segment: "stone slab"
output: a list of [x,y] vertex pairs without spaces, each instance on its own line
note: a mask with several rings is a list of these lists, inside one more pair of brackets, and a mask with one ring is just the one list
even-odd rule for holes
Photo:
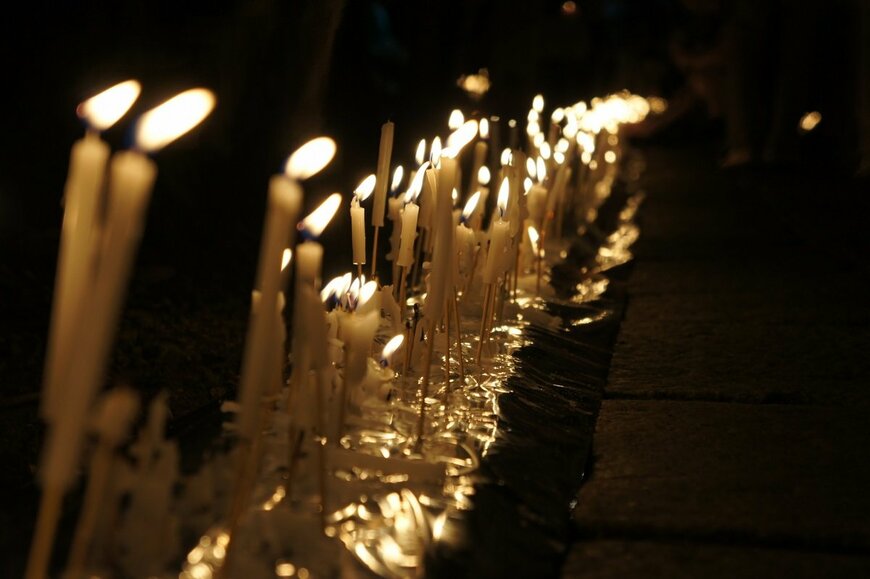
[[619,335],[608,381],[607,395],[615,397],[663,398],[761,402],[815,403],[825,405],[870,405],[870,357],[868,353],[870,326],[774,323],[760,320],[719,322],[658,320],[640,321],[630,319],[625,322]]
[[694,579],[702,577],[708,579],[758,578],[787,577],[791,579],[844,578],[870,577],[870,557],[866,556],[817,552],[803,552],[785,549],[735,546],[665,541],[588,540],[577,542],[569,554],[562,575],[566,579],[622,579],[640,577],[647,579]]
[[719,542],[870,553],[870,463],[865,450],[870,447],[870,422],[862,409],[787,405],[758,405],[698,402],[609,400],[603,402],[593,442],[594,461],[588,482],[581,489],[573,516],[583,535],[688,538]]

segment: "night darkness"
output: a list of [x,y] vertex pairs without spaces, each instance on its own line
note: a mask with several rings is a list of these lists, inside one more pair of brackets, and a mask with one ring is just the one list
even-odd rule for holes
[[[791,345],[771,358],[816,356],[815,368],[845,368],[834,381],[867,384],[868,310],[860,295],[867,279],[868,141],[868,10],[861,1],[809,2],[800,11],[787,2],[576,0],[396,0],[108,1],[24,2],[0,19],[0,66],[3,116],[0,158],[0,488],[6,489],[0,503],[0,576],[20,575],[39,494],[34,478],[43,428],[37,416],[70,146],[84,132],[75,105],[97,91],[129,77],[140,80],[144,89],[132,112],[103,136],[116,151],[129,144],[133,118],[182,89],[201,86],[215,91],[218,106],[201,126],[155,155],[159,172],[107,382],[132,385],[148,398],[167,388],[174,432],[180,437],[236,392],[269,178],[280,170],[289,153],[314,135],[327,134],[338,143],[338,154],[329,169],[306,184],[306,212],[335,190],[345,195],[376,165],[381,123],[395,121],[394,163],[410,163],[418,139],[444,131],[451,108],[524,122],[533,95],[543,92],[549,103],[570,103],[623,89],[669,99],[673,116],[625,134],[660,167],[646,187],[678,190],[704,168],[710,195],[671,199],[649,218],[653,238],[638,266],[678,259],[688,241],[655,238],[670,223],[706,226],[702,212],[736,216],[737,222],[716,223],[699,238],[715,247],[709,257],[695,256],[675,274],[713,265],[731,272],[742,247],[758,247],[751,224],[784,215],[788,258],[805,251],[808,261],[793,265],[800,272],[835,270],[842,288],[848,355],[814,347],[806,336],[831,324],[829,313],[806,314],[803,297],[793,297],[804,327],[783,339]],[[570,539],[646,540],[649,527],[654,542],[693,541],[837,553],[857,560],[842,576],[870,568],[870,529],[865,525],[825,521],[829,535],[810,529],[795,539],[716,529],[698,539],[683,527],[672,535],[646,520],[622,534],[617,525],[578,522],[575,516]],[[325,235],[324,280],[349,269],[349,219],[344,205]],[[657,565],[630,549],[607,546],[584,554],[599,567],[624,556],[653,566],[615,567],[594,577],[635,576]],[[457,86],[458,77],[486,68],[493,88],[476,102]],[[692,358],[690,342],[710,335],[700,331],[670,353],[698,366],[686,374],[691,380],[715,367],[708,357]],[[716,560],[673,556],[660,569],[706,571]],[[847,466],[837,463],[817,494],[837,494]],[[824,120],[812,134],[798,134],[800,115],[819,110]],[[866,428],[857,428],[829,445],[834,448],[868,441]],[[655,363],[647,376],[627,374],[646,384],[664,378],[673,367]],[[785,403],[837,405],[843,400],[807,395]],[[646,357],[620,353],[626,339],[613,337],[617,364]],[[763,302],[756,312],[760,320],[777,317],[776,304]],[[729,395],[683,394],[677,399],[730,400]],[[634,304],[634,286],[624,278],[622,300]],[[807,301],[833,303],[842,297],[809,293]],[[846,399],[865,410],[869,399],[865,392]],[[776,362],[756,362],[777,381]],[[730,568],[736,576],[752,574],[751,563]],[[650,329],[650,344],[674,329]],[[870,519],[865,497],[853,505]],[[582,562],[565,573],[586,577]],[[776,403],[761,395],[737,402]],[[658,304],[660,319],[679,315]],[[821,379],[800,391],[827,388]],[[869,480],[864,464],[854,479]],[[660,400],[659,390],[639,398]],[[608,452],[621,452],[610,438]]]

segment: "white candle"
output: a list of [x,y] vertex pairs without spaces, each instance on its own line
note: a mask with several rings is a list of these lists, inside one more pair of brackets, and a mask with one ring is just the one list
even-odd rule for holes
[[320,285],[320,281],[323,253],[323,248],[321,244],[313,240],[309,240],[297,245],[297,251],[296,272],[298,281],[315,288]]
[[431,324],[437,324],[442,314],[447,292],[447,288],[451,286],[454,260],[453,247],[455,232],[453,227],[452,204],[451,196],[457,168],[457,163],[456,159],[445,157],[441,159],[441,167],[438,171],[438,183],[436,213],[434,221],[435,237],[429,288],[429,293],[426,300],[426,314]]
[[296,220],[301,203],[302,193],[297,182],[283,175],[276,175],[270,180],[266,220],[261,242],[257,281],[260,294],[258,311],[251,316],[243,358],[239,398],[241,410],[238,416],[238,431],[241,438],[251,441],[257,434],[261,409],[260,401],[269,376],[271,344],[275,335],[274,326],[282,276],[281,269],[283,254],[293,222]]
[[130,80],[115,85],[79,104],[76,112],[87,123],[89,128],[84,138],[73,144],[69,170],[64,193],[64,219],[62,228],[49,334],[41,411],[44,418],[50,420],[61,404],[63,390],[60,383],[76,340],[73,325],[81,308],[81,300],[87,294],[93,271],[94,246],[99,228],[99,214],[109,148],[98,136],[98,132],[110,128],[126,113],[138,97],[141,89],[138,81]]
[[547,190],[543,185],[535,184],[529,190],[527,196],[527,203],[530,219],[532,219],[536,227],[540,228],[543,221],[547,204]]
[[351,203],[350,209],[350,213],[352,229],[352,241],[353,263],[357,265],[366,264],[365,219],[365,212],[364,208],[360,206],[358,197],[354,196]]
[[354,191],[354,195],[351,202],[350,211],[352,230],[352,239],[353,261],[354,265],[361,265],[366,263],[365,220],[365,210],[359,204],[366,200],[372,193],[376,186],[376,176],[373,174],[365,178]]
[[413,262],[414,241],[416,236],[416,231],[419,209],[415,202],[406,204],[402,213],[401,240],[397,265],[403,267],[409,267]]
[[388,217],[392,223],[392,227],[390,239],[390,251],[387,256],[388,260],[396,262],[400,249],[401,221],[402,198],[396,197],[391,197],[388,201]]
[[55,415],[62,403],[63,391],[60,382],[75,341],[73,325],[82,300],[92,279],[93,252],[98,226],[98,214],[109,148],[96,134],[89,132],[84,138],[76,142],[72,148],[69,173],[65,189],[65,206],[48,344],[42,410],[43,417],[49,420]]
[[389,172],[394,132],[394,123],[388,121],[382,125],[377,170],[375,193],[372,215],[372,226],[377,227],[383,226],[386,201],[386,194],[390,177]]

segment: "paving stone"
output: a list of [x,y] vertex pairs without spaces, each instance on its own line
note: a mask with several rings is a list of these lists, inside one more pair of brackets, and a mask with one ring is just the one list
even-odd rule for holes
[[716,322],[675,320],[633,321],[629,319],[622,325],[608,380],[607,394],[611,396],[715,400],[754,402],[781,402],[841,405],[861,404],[870,407],[870,357],[866,348],[870,341],[870,325],[858,326],[845,325],[772,323],[765,320]]
[[609,401],[602,404],[593,444],[594,461],[591,476],[580,492],[573,517],[582,534],[637,538],[692,539],[716,542],[870,554],[870,466],[865,451],[870,445],[870,425],[862,409],[788,405],[765,405],[667,401]]
[[661,579],[698,578],[715,579],[787,577],[791,579],[849,578],[870,576],[870,557],[853,555],[797,551],[771,548],[740,547],[691,543],[612,540],[590,540],[577,543],[568,556],[562,576],[567,579],[620,579],[638,577],[649,579]]

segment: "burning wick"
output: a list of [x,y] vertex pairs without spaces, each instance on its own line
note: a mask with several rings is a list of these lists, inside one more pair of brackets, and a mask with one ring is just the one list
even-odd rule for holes
[[390,361],[392,356],[402,345],[404,341],[404,334],[398,334],[390,339],[384,347],[379,362],[382,367],[386,368],[390,366]]

